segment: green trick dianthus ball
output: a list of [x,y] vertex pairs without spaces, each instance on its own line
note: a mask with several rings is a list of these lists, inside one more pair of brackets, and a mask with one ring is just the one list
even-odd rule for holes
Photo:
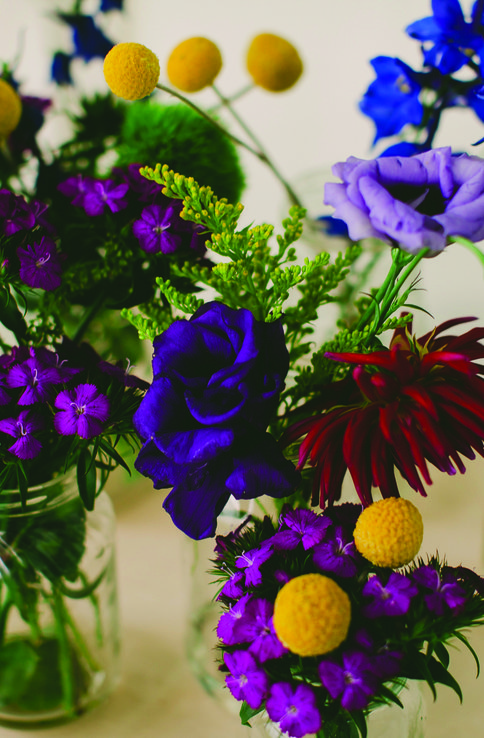
[[194,111],[183,104],[163,104],[151,101],[134,103],[128,108],[121,132],[117,165],[122,167],[134,163],[154,167],[157,163],[166,164],[174,171],[188,177],[193,177],[200,185],[210,186],[219,198],[225,197],[230,202],[234,203],[239,200],[244,184],[244,177],[239,161],[237,149],[229,138]]

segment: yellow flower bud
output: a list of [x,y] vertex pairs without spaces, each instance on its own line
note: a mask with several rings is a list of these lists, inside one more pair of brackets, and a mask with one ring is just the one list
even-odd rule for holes
[[356,547],[363,556],[377,566],[397,568],[410,562],[417,554],[423,541],[423,522],[420,513],[413,503],[403,498],[390,497],[376,502],[363,510],[357,521],[354,532],[354,539]]
[[285,584],[279,592],[275,600],[273,622],[276,633],[280,641],[292,652],[302,656],[315,656],[327,653],[338,647],[346,638],[351,618],[351,607],[349,597],[340,586],[329,577],[316,573],[312,573],[296,577]]
[[106,82],[113,93],[126,100],[137,100],[145,97],[152,93],[158,82],[160,74],[160,67],[158,59],[154,53],[142,44],[130,42],[116,44],[105,57],[103,70]]
[[247,68],[255,84],[270,92],[279,92],[287,90],[295,84],[303,72],[303,63],[295,47],[286,39],[270,33],[264,33],[255,37],[250,44],[247,55]]
[[212,84],[222,67],[222,58],[218,47],[209,39],[202,37],[192,37],[180,43],[171,53],[167,63],[167,74],[170,81],[173,86],[185,92],[191,93],[196,92]]
[[22,111],[22,105],[20,97],[11,85],[0,77],[0,139],[8,137],[15,129],[19,123]]

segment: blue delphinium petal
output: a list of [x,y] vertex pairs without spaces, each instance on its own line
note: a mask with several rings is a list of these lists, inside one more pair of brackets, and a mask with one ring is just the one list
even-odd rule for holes
[[86,61],[90,61],[94,58],[104,58],[115,44],[107,38],[101,30],[95,23],[92,17],[88,15],[63,13],[57,13],[58,18],[71,27],[73,34],[73,40],[75,48],[74,56],[79,57]]
[[54,54],[51,67],[51,78],[57,85],[72,85],[73,83],[70,68],[73,56],[60,51],[59,51]]

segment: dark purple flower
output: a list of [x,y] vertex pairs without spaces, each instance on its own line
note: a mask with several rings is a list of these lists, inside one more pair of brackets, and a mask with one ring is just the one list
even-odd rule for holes
[[331,572],[339,576],[346,577],[353,577],[358,571],[358,555],[352,535],[341,526],[337,526],[328,533],[327,539],[315,547],[313,553],[313,561],[322,571]]
[[465,604],[467,599],[465,591],[461,585],[456,581],[456,577],[454,573],[451,569],[447,569],[440,574],[431,565],[424,565],[413,571],[412,575],[415,582],[428,593],[424,597],[427,606],[429,610],[439,616],[443,615],[450,610],[451,612],[456,613],[460,612]]
[[103,33],[96,25],[92,17],[88,15],[63,13],[57,13],[58,18],[64,22],[72,28],[75,51],[74,55],[88,61],[97,57],[104,58],[114,45]]
[[73,82],[70,70],[71,61],[74,57],[61,51],[57,51],[53,57],[51,68],[51,78],[57,85],[71,85]]
[[108,375],[113,377],[125,387],[134,387],[143,390],[147,389],[149,385],[147,382],[130,373],[132,368],[133,368],[128,359],[126,369],[123,369],[121,360],[115,364],[102,360],[97,364],[100,371]]
[[81,384],[71,390],[63,390],[56,396],[54,404],[59,411],[54,417],[54,426],[60,435],[70,435],[77,434],[82,438],[88,439],[103,433],[105,423],[109,415],[109,402],[107,397],[103,394],[92,384]]
[[311,510],[299,508],[282,513],[280,521],[281,524],[287,526],[286,530],[280,530],[270,539],[270,543],[277,549],[293,549],[301,542],[305,551],[310,548],[321,542],[328,527],[331,523],[330,519],[326,517],[317,515]]
[[19,231],[33,228],[35,224],[35,217],[30,207],[23,197],[15,195],[9,190],[5,189],[0,189],[0,218],[3,222],[2,224],[3,235],[10,236]]
[[232,575],[222,588],[217,598],[218,599],[225,597],[232,599],[237,599],[242,596],[245,590],[244,582],[245,578],[245,574],[242,572],[237,572]]
[[[482,36],[479,31],[483,24],[480,20],[477,28],[474,22],[474,16],[479,3],[475,3],[471,22],[466,22],[458,0],[432,0],[432,7],[433,15],[419,20],[409,25],[406,29],[408,35],[418,40],[424,44],[424,62],[426,66],[433,67],[439,70],[442,75],[449,75],[467,64],[475,53],[481,53],[484,42]],[[428,48],[425,44],[432,44]]]
[[9,435],[17,439],[13,445],[8,448],[9,451],[21,459],[31,459],[36,457],[39,453],[42,447],[40,442],[33,434],[37,431],[42,429],[43,425],[40,417],[30,410],[25,410],[20,412],[18,418],[9,418],[0,420],[0,431]]
[[55,235],[55,229],[53,225],[47,220],[46,215],[48,209],[48,205],[36,199],[31,199],[29,205],[29,206],[35,218],[35,223],[42,228],[51,235]]
[[122,178],[128,185],[130,190],[136,193],[140,202],[147,202],[152,204],[154,200],[161,197],[167,205],[171,200],[161,195],[162,187],[161,185],[141,175],[139,170],[144,165],[136,163],[128,165],[126,170],[117,167],[112,170],[112,175]]
[[235,699],[240,700],[245,700],[251,709],[258,709],[261,705],[267,693],[268,685],[268,678],[264,671],[258,664],[252,655],[246,651],[236,651],[233,653],[224,653],[224,661],[230,673],[226,678],[226,684]]
[[272,620],[274,607],[272,603],[267,600],[259,598],[252,598],[247,603],[240,618],[238,618],[232,632],[232,643],[250,643],[249,650],[260,663],[280,657],[287,651],[278,638],[275,632]]
[[62,272],[60,260],[56,248],[55,242],[48,237],[42,237],[39,243],[35,242],[24,247],[17,248],[17,254],[20,264],[19,275],[22,281],[29,287],[43,289],[47,291],[51,291],[59,287],[62,281]]
[[165,208],[159,205],[151,205],[143,209],[139,220],[134,221],[133,226],[133,232],[135,236],[139,241],[141,248],[148,253],[163,253],[167,254],[176,251],[182,242],[182,237],[173,232],[173,227],[179,219],[178,209],[170,205]]
[[232,494],[238,499],[249,499],[264,494],[278,497],[286,496],[293,491],[297,478],[293,465],[286,460],[274,439],[265,429],[276,410],[288,365],[288,358],[281,323],[259,323],[247,309],[235,310],[216,302],[204,304],[189,320],[178,320],[154,341],[153,381],[134,416],[134,424],[144,443],[135,465],[138,471],[152,479],[156,488],[174,487],[163,503],[176,525],[193,538],[203,538],[214,534],[217,517]]
[[322,722],[313,690],[305,684],[299,684],[294,687],[290,684],[285,682],[279,682],[271,685],[268,697],[266,701],[266,710],[272,721],[279,723],[280,731],[296,738],[301,738],[310,733],[316,733],[320,730]]
[[[51,362],[46,361],[43,352],[37,350],[27,359],[12,366],[9,370],[6,382],[9,387],[14,388],[22,388],[23,392],[17,402],[18,405],[25,406],[34,404],[38,402],[45,402],[50,399],[54,387],[63,381],[63,375],[55,365]],[[52,352],[47,352],[53,354],[54,358],[57,355]]]
[[417,75],[411,68],[398,58],[380,56],[370,60],[377,76],[376,80],[370,84],[359,105],[361,111],[373,120],[376,127],[376,131],[373,144],[381,138],[395,135],[407,124],[419,125],[423,115],[423,107],[419,98],[421,87],[417,80]]
[[82,204],[87,215],[92,216],[98,216],[104,213],[106,206],[114,213],[119,211],[127,207],[127,202],[125,196],[129,188],[127,183],[117,184],[110,178],[105,180],[95,180],[88,186],[84,195]]
[[57,188],[60,192],[71,199],[71,204],[77,207],[83,207],[85,196],[94,188],[95,179],[78,174],[65,180],[58,185]]
[[347,710],[362,710],[367,706],[370,699],[377,691],[378,681],[374,672],[372,660],[365,654],[359,651],[343,653],[341,664],[331,659],[321,661],[318,668],[322,683],[333,699],[339,698],[343,708]]
[[246,586],[252,586],[256,587],[260,585],[262,581],[262,575],[260,571],[260,566],[268,560],[272,555],[272,550],[270,546],[266,546],[248,551],[244,553],[236,559],[236,564],[237,568],[245,570],[245,582]]
[[227,645],[233,645],[244,641],[244,637],[239,635],[239,625],[243,618],[246,610],[247,605],[252,596],[251,594],[246,594],[226,612],[221,615],[217,627],[217,637]]
[[335,216],[346,221],[352,240],[370,237],[378,238],[391,244],[397,244],[410,253],[416,253],[425,247],[436,253],[443,250],[449,236],[458,235],[473,241],[484,239],[484,160],[464,154],[453,157],[449,147],[429,151],[410,157],[386,157],[374,160],[363,160],[353,157],[333,167],[333,173],[342,179],[342,183],[327,183],[325,189],[325,203],[335,207]]
[[363,587],[362,594],[366,597],[372,598],[370,602],[362,609],[366,617],[373,618],[383,616],[398,616],[406,614],[409,611],[411,599],[418,594],[418,589],[412,581],[407,577],[397,572],[393,572],[384,586],[377,574],[370,577]]

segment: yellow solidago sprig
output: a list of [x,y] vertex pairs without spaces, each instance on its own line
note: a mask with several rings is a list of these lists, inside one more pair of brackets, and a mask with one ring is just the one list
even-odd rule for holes
[[217,627],[220,664],[229,692],[242,703],[240,713],[243,724],[263,709],[277,723],[287,706],[304,704],[304,718],[287,734],[301,736],[318,733],[324,725],[325,734],[345,737],[366,736],[366,720],[371,711],[385,702],[401,704],[398,696],[406,677],[425,680],[436,697],[436,684],[450,686],[461,697],[460,687],[450,672],[449,642],[453,637],[471,649],[463,630],[480,622],[484,614],[484,580],[468,569],[448,566],[436,556],[418,560],[400,571],[385,565],[375,565],[362,556],[355,547],[354,534],[362,506],[348,503],[336,505],[319,514],[312,510],[284,505],[276,523],[267,516],[263,520],[247,519],[234,533],[217,537],[213,573],[220,586],[217,598],[222,610]]
[[4,79],[0,77],[0,141],[8,137],[17,127],[20,121],[22,110],[22,105],[20,97],[13,87]]
[[[238,221],[242,211],[241,204],[234,205],[216,197],[209,187],[201,187],[191,178],[180,175],[159,164],[154,168],[146,167],[141,169],[142,175],[162,186],[165,196],[183,200],[182,218],[197,224],[205,235],[209,259],[211,251],[219,257],[217,264],[187,262],[182,265],[172,265],[172,275],[214,290],[223,303],[235,309],[243,307],[251,310],[257,320],[269,322],[281,318],[284,324],[284,304],[294,288],[302,287],[317,274],[322,283],[334,288],[338,282],[333,278],[325,280],[325,271],[335,272],[329,255],[323,252],[311,260],[306,258],[303,264],[295,264],[297,256],[294,244],[301,234],[304,211],[296,206],[290,209],[289,217],[283,222],[284,232],[274,239],[272,226],[266,224],[238,229]],[[309,301],[303,291],[295,309],[299,309],[299,322],[291,322],[289,349],[299,357],[309,350],[309,345],[299,346],[299,340],[310,332],[302,316],[317,309],[319,305],[332,300],[329,289],[318,293],[318,302]],[[177,308],[187,313],[194,312],[199,304],[198,299],[189,298],[160,277],[157,281],[160,292]],[[347,265],[340,264],[341,274],[346,273]],[[310,294],[315,298],[315,292],[311,289]]]

